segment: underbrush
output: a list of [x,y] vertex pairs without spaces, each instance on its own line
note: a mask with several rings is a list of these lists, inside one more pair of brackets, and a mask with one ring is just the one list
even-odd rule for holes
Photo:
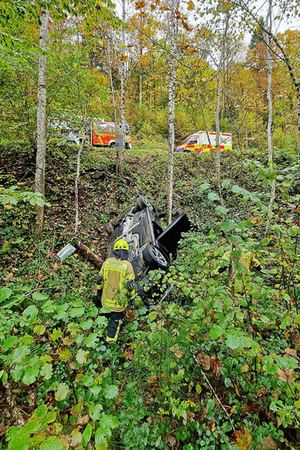
[[[1,284],[0,295],[1,391],[0,404],[3,414],[0,430],[2,448],[9,450],[26,449],[125,449],[244,450],[299,449],[300,404],[299,400],[300,294],[299,240],[300,236],[299,189],[299,165],[295,163],[276,168],[277,194],[272,212],[268,209],[270,185],[275,176],[260,160],[238,159],[232,154],[223,155],[223,170],[226,174],[219,189],[217,184],[211,155],[183,155],[174,162],[174,215],[185,209],[193,224],[193,230],[182,238],[176,261],[167,273],[156,271],[152,273],[164,293],[166,286],[173,287],[166,302],[153,301],[146,309],[139,299],[133,298],[117,345],[111,346],[105,343],[107,321],[91,301],[92,289],[97,277],[97,270],[77,252],[61,264],[55,261],[56,252],[73,238],[74,209],[72,196],[75,154],[63,159],[65,166],[55,169],[60,156],[56,154],[52,161],[53,177],[46,182],[50,205],[47,210],[44,234],[37,243],[33,230],[34,216],[30,204],[20,203],[3,211],[1,227]],[[166,186],[166,154],[146,155],[141,159],[132,153],[128,154],[121,175],[115,173],[115,160],[109,152],[97,153],[93,151],[83,158],[80,192],[80,238],[97,253],[105,255],[106,241],[104,223],[132,203],[132,198],[144,193],[154,203],[165,222]],[[253,253],[262,265],[262,271],[245,274],[239,260],[244,248]],[[216,269],[222,265],[224,251],[231,251],[230,261],[235,273],[234,283],[228,278],[228,270],[217,276]],[[268,217],[271,221],[270,235],[265,233]]]

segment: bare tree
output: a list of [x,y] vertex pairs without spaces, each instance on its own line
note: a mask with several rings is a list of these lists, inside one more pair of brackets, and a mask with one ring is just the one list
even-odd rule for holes
[[167,196],[168,218],[169,225],[172,221],[173,192],[173,167],[175,136],[175,95],[176,75],[177,67],[176,63],[177,41],[177,23],[175,13],[175,11],[178,6],[178,0],[171,0],[170,9],[170,41],[169,64],[169,84],[168,103],[169,107],[168,122],[168,185]]
[[[47,57],[45,53],[47,50],[49,18],[49,11],[43,9],[41,12],[41,21],[39,39],[39,45],[41,53],[39,55],[38,86],[37,117],[37,146],[36,161],[35,184],[35,192],[45,195],[45,168],[46,146],[46,89],[47,67]],[[44,206],[35,205],[36,217],[36,231],[39,235],[42,231],[44,219]]]
[[[271,48],[272,21],[272,0],[269,0],[269,5],[267,19],[268,28],[269,32],[266,37],[267,57],[268,81],[267,95],[269,112],[268,121],[268,160],[271,168],[271,172],[274,173],[274,158],[273,135],[273,103],[272,92],[273,54]],[[269,208],[271,214],[272,207],[274,202],[276,189],[276,179],[272,180],[270,197]],[[265,234],[269,237],[271,222],[270,217],[268,217]]]

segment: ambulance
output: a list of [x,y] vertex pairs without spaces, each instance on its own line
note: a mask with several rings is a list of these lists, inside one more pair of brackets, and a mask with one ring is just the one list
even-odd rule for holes
[[[216,133],[214,132],[199,131],[187,137],[183,144],[178,145],[180,146],[175,147],[174,152],[207,152],[212,150],[216,150]],[[220,133],[219,137],[220,143],[220,150],[232,150],[232,133]]]

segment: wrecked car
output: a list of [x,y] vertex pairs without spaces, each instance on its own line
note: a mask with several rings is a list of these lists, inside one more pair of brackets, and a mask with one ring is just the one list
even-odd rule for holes
[[177,247],[182,233],[190,230],[190,223],[187,215],[183,213],[168,226],[166,230],[162,229],[158,213],[154,206],[148,202],[146,198],[141,196],[137,199],[136,203],[129,207],[123,214],[113,221],[107,223],[105,227],[109,236],[108,257],[112,256],[113,247],[115,242],[119,239],[123,239],[127,241],[129,245],[129,258],[134,270],[138,294],[144,299],[150,295],[145,288],[150,282],[149,272],[156,269],[167,270],[176,256]]

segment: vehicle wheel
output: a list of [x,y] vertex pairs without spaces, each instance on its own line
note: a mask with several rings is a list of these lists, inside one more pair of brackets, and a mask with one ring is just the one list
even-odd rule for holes
[[111,143],[109,147],[111,148],[115,148],[115,143]]
[[143,252],[143,257],[145,261],[148,265],[150,269],[156,269],[160,268],[165,270],[169,267],[169,263],[166,257],[165,256],[158,247],[152,244],[148,244],[148,245]]
[[155,211],[155,210],[154,206],[147,201],[143,196],[142,196],[137,199],[137,205],[139,210],[142,210],[148,207],[150,210]]
[[106,232],[110,235],[114,232],[114,228],[112,222],[108,222],[105,226],[105,228]]
[[189,150],[183,150],[183,152],[186,152],[191,153],[191,151]]
[[125,143],[125,149],[130,149],[130,147],[129,143]]

